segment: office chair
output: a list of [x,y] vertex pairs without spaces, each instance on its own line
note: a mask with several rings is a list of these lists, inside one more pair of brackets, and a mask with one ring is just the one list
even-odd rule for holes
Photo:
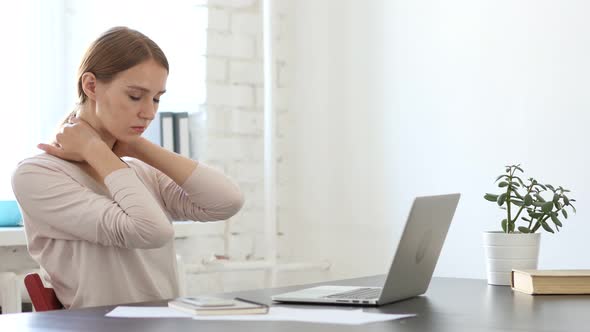
[[43,283],[40,277],[37,273],[30,273],[25,276],[24,281],[26,288],[34,308],[38,312],[63,309],[63,306],[57,297],[53,289],[44,287]]

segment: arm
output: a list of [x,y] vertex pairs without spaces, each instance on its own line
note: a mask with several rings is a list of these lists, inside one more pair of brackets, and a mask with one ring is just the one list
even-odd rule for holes
[[184,183],[198,166],[197,162],[163,148],[143,138],[138,138],[134,144],[132,150],[127,155],[141,160],[164,173],[176,183],[180,185]]
[[111,149],[100,139],[89,144],[88,152],[85,157],[86,162],[98,173],[101,179],[105,180],[107,176],[118,170],[127,168],[127,165],[113,153]]
[[142,138],[134,144],[132,152],[128,150],[126,154],[141,160],[150,165],[154,170],[161,195],[167,210],[174,220],[196,220],[200,221],[225,220],[237,213],[244,203],[244,198],[238,186],[230,179],[221,172],[210,167],[167,150]]
[[109,191],[111,197],[100,195],[79,184],[68,175],[69,170],[65,170],[47,159],[25,162],[18,167],[12,178],[13,190],[22,209],[32,225],[44,230],[43,234],[48,237],[59,238],[63,236],[69,240],[84,240],[94,243],[131,248],[154,248],[161,247],[173,237],[173,229],[167,218],[154,198],[134,172],[122,162],[89,124],[79,118],[72,118],[70,122],[62,126],[54,144],[40,144],[39,148],[60,159],[85,162],[96,172]]
[[136,175],[132,169],[126,168],[117,170],[109,174],[104,181],[113,198],[98,194],[79,184],[63,171],[52,165],[27,162],[18,166],[12,178],[13,190],[25,217],[27,226],[36,227],[46,237],[69,240],[83,240],[106,246],[115,246],[129,248],[157,248],[162,246],[173,238],[173,230],[169,221],[154,198]]
[[180,186],[163,173],[156,170],[156,176],[161,195],[168,211],[174,220],[214,221],[228,219],[234,215],[240,210],[244,203],[244,198],[238,186],[230,179],[221,172],[202,163],[201,162],[186,181]]

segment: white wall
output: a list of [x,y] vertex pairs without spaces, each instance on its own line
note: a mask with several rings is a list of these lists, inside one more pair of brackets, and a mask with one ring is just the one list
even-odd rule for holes
[[590,5],[582,1],[413,1],[371,0],[326,1],[300,0],[294,1],[292,44],[291,124],[285,154],[290,158],[289,189],[284,195],[293,204],[291,213],[283,215],[293,258],[331,258],[335,278],[383,272],[388,265],[413,195],[459,192],[463,195],[435,273],[441,276],[485,277],[484,255],[481,242],[482,231],[500,229],[501,210],[483,199],[483,193],[496,191],[493,181],[507,163],[522,163],[527,174],[542,181],[571,188],[578,201],[579,213],[565,222],[565,228],[557,235],[543,234],[540,262],[542,268],[587,268],[590,264],[586,234],[590,231],[587,216],[589,155],[586,150],[590,79],[590,24],[586,18]]
[[[278,145],[282,145],[283,129],[288,126],[289,111],[285,99],[288,82],[289,53],[286,48],[283,28],[288,25],[292,2],[288,0],[273,0],[272,12],[274,48],[273,63],[278,77],[271,82],[263,82],[263,61],[262,0],[207,0],[208,17],[206,63],[207,100],[203,107],[206,111],[206,139],[204,144],[200,135],[193,136],[192,145],[204,148],[196,156],[199,160],[222,170],[236,181],[245,194],[246,202],[241,211],[226,222],[197,224],[199,235],[191,239],[177,241],[176,250],[182,254],[188,264],[197,264],[218,257],[217,264],[242,262],[255,264],[265,258],[265,252],[263,156],[263,94],[264,84],[271,84],[277,95],[273,98],[276,110]],[[264,270],[201,274],[188,275],[188,293],[193,294],[267,287]],[[329,272],[318,269],[281,271],[276,275],[275,286],[311,282],[324,279]],[[288,156],[278,152],[279,178],[285,173]],[[190,132],[200,134],[201,129],[195,120]],[[284,192],[285,181],[279,179],[278,190]],[[276,209],[286,211],[285,202],[280,201]],[[282,246],[281,255],[288,251]]]

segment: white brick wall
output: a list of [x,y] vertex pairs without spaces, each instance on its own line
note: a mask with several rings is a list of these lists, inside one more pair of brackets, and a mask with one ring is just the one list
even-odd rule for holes
[[227,66],[228,60],[212,57],[214,58],[207,59],[207,67],[206,71],[207,75],[206,80],[209,82],[227,82]]
[[255,12],[245,12],[241,13],[239,12],[235,13],[232,17],[232,25],[231,29],[233,34],[244,35],[250,35],[255,36],[259,38],[262,36],[262,20],[260,11]]
[[[209,10],[207,61],[207,100],[206,104],[207,122],[206,154],[202,160],[221,169],[237,181],[245,195],[247,201],[241,212],[229,221],[228,243],[223,244],[223,229],[215,236],[207,235],[202,239],[188,240],[177,246],[180,253],[191,251],[188,256],[191,263],[216,254],[226,254],[233,260],[256,260],[264,257],[263,164],[263,91],[264,87],[263,72],[262,0],[243,1],[233,0],[207,1]],[[277,68],[273,82],[276,92],[274,98],[277,109],[277,133],[279,137],[287,132],[288,120],[287,100],[289,79],[288,44],[281,33],[285,31],[288,18],[288,0],[272,2],[278,12],[274,18],[275,61]],[[222,291],[262,287],[263,272],[228,272],[188,276],[188,291],[194,293],[206,291]],[[280,153],[281,140],[277,144],[277,157],[280,162],[278,194],[286,192],[287,179],[279,179],[286,172],[287,158]],[[300,272],[292,281],[286,272],[282,279],[282,284],[304,281]],[[279,197],[278,211],[289,211],[284,200]],[[279,258],[287,257],[282,252],[289,253],[279,245]]]
[[225,83],[221,84],[217,82],[210,82],[207,86],[207,105],[220,105],[249,107],[254,106],[254,89],[251,85],[245,84],[233,84]]
[[208,29],[213,30],[224,31],[228,31],[230,26],[229,21],[229,14],[228,10],[211,7],[210,6],[209,11],[208,19],[209,19],[208,25]]
[[255,53],[255,45],[254,38],[250,36],[242,36],[236,35],[226,32],[221,32],[210,30],[207,35],[208,40],[207,43],[207,54],[211,56],[215,56],[231,58],[240,58],[249,59],[254,57]]
[[263,84],[263,65],[261,60],[250,60],[248,61],[231,61],[229,66],[230,78],[230,83],[235,84],[253,84],[258,86]]
[[210,8],[227,8],[231,9],[242,8],[251,8],[257,6],[258,0],[207,0],[207,3]]
[[[220,227],[215,235],[211,234],[212,229],[203,237],[184,241],[176,247],[181,254],[187,253],[190,262],[194,263],[216,255],[227,255],[232,261],[257,260],[264,258],[265,250],[264,234],[263,131],[264,117],[263,113],[264,91],[263,68],[262,0],[219,0],[206,2],[209,10],[207,62],[207,101],[204,106],[207,116],[207,133],[205,142],[193,141],[193,145],[205,145],[202,161],[219,168],[237,181],[245,195],[246,202],[242,210],[228,222],[228,233],[224,243],[224,228]],[[292,220],[289,197],[289,185],[294,179],[288,178],[290,161],[281,151],[285,150],[285,135],[289,135],[290,112],[288,108],[290,76],[289,53],[289,12],[294,0],[274,0],[273,35],[274,48],[273,53],[276,72],[273,78],[277,137],[277,179],[278,257],[280,262],[289,262],[292,250],[286,246],[288,234],[283,234],[283,220]],[[224,291],[263,287],[264,273],[259,271],[249,272],[229,272],[188,276],[188,293]],[[317,281],[326,278],[326,271],[279,272],[278,281],[280,285]]]
[[[263,129],[264,123],[264,118],[262,112],[254,110],[254,111],[243,110],[239,109],[235,109],[233,113],[231,130],[235,133],[256,136],[260,135]],[[256,167],[260,168],[259,163]]]

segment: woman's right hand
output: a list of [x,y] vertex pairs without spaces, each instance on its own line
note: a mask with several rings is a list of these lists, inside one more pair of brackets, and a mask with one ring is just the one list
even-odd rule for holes
[[97,132],[85,121],[76,117],[72,117],[69,122],[65,124],[60,128],[60,132],[56,135],[55,140],[52,144],[48,144],[40,143],[37,147],[47,153],[62,159],[79,162],[83,162],[87,160],[88,153],[92,153],[92,147],[100,143],[105,144],[102,140]]

